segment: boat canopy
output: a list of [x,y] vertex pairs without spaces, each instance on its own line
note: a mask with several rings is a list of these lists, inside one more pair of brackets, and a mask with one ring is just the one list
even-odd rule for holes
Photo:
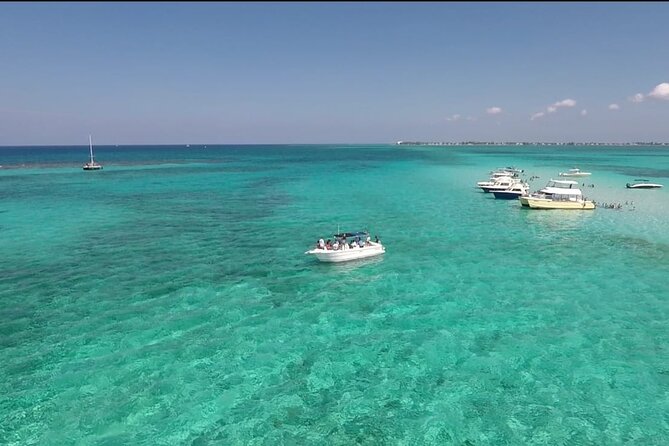
[[576,184],[577,186],[578,182],[577,181],[569,180],[556,180],[552,179],[549,181],[558,184],[572,185]]
[[347,232],[338,234],[334,234],[334,237],[339,238],[347,238],[359,236],[360,237],[365,237],[370,235],[367,231],[359,231],[357,232]]

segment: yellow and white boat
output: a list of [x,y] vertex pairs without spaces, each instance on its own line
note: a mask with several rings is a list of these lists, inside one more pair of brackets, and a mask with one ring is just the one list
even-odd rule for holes
[[555,180],[551,179],[548,183],[546,187],[537,192],[519,197],[520,205],[534,209],[562,209],[585,210],[590,210],[595,208],[594,201],[584,199],[582,192],[578,187],[578,182],[570,180]]
[[590,200],[585,200],[582,196],[568,195],[555,195],[550,197],[530,196],[526,198],[528,205],[530,209],[562,209],[585,210],[591,210],[595,208],[594,202]]

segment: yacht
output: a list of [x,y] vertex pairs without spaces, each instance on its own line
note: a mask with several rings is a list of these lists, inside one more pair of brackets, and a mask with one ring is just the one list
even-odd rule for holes
[[490,174],[489,180],[485,181],[481,181],[477,182],[477,187],[486,186],[492,186],[498,179],[507,177],[516,178],[524,171],[522,170],[511,167],[507,167],[494,170]]
[[520,205],[534,209],[561,209],[590,210],[595,208],[594,202],[590,200],[586,200],[578,186],[578,182],[570,180],[555,180],[551,179],[545,187],[537,192],[519,197]]
[[646,189],[659,188],[663,187],[663,185],[656,183],[650,183],[649,180],[645,179],[636,179],[635,178],[634,183],[628,183],[627,182],[626,187],[630,189]]
[[529,207],[528,197],[550,197],[555,193],[559,195],[567,195],[571,194],[576,195],[582,195],[581,191],[578,187],[578,182],[571,180],[558,180],[550,179],[545,187],[536,192],[518,197],[522,206]]
[[377,237],[372,241],[367,231],[360,231],[356,232],[349,232],[334,234],[333,237],[335,241],[331,245],[329,239],[327,245],[321,237],[313,249],[306,251],[305,254],[315,256],[319,261],[323,262],[336,263],[377,256],[385,253],[385,248]]
[[538,197],[534,196],[526,198],[530,209],[561,209],[584,210],[590,210],[595,209],[595,205],[593,201],[587,200],[581,195],[562,195],[554,194],[550,197]]
[[523,195],[527,195],[529,192],[529,184],[524,182],[520,182],[512,185],[508,188],[503,190],[493,190],[494,197],[497,199],[516,199]]
[[592,174],[589,172],[584,172],[577,168],[572,168],[574,169],[570,169],[566,172],[561,172],[560,171],[559,176],[566,177],[578,177],[589,176]]
[[482,185],[478,187],[487,193],[496,191],[505,190],[514,185],[522,182],[521,178],[507,176],[505,177],[501,177],[489,185]]

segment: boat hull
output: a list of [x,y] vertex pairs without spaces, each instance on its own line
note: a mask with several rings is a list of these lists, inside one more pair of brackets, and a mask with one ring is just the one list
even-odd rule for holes
[[572,200],[557,200],[537,198],[527,197],[523,197],[527,201],[529,209],[557,209],[580,210],[591,210],[595,208],[594,202],[586,200],[570,201]]
[[662,185],[653,183],[633,184],[627,183],[626,187],[629,189],[650,189],[661,188],[664,186]]
[[372,257],[384,254],[386,249],[380,244],[372,243],[372,245],[361,248],[357,248],[333,250],[315,249],[305,252],[306,254],[315,256],[320,262],[335,263],[344,262],[354,260]]
[[519,198],[524,194],[520,192],[498,191],[493,191],[494,197],[497,199],[511,200]]
[[500,185],[482,186],[478,187],[486,193],[491,193],[500,191],[504,191],[510,187],[510,185],[506,184],[508,185]]
[[522,196],[518,197],[522,207],[529,207],[529,200],[528,202],[529,196],[524,195],[520,195]]

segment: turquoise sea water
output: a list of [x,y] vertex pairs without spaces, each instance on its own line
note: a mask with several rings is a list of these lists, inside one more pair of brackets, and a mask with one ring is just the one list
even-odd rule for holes
[[[152,147],[96,147],[96,159],[105,166],[102,172],[83,172],[89,148],[1,148],[0,155],[0,445],[602,445],[667,445],[669,438],[669,149],[650,147],[207,146]],[[622,203],[620,211],[599,207],[593,211],[534,211],[478,191],[474,186],[494,168],[513,165],[522,168],[536,190],[561,171],[574,167],[594,173],[583,181],[585,194],[599,203]],[[365,228],[382,239],[387,251],[383,257],[342,264],[322,264],[303,254],[319,237]],[[660,190],[627,190],[624,183],[644,177],[666,185]]]

